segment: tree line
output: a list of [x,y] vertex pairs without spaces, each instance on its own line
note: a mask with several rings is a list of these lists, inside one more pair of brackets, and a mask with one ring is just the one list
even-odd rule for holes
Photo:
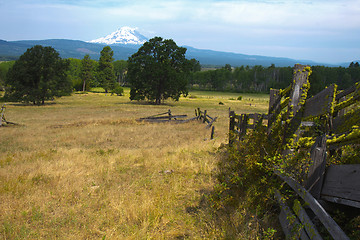
[[[272,65],[268,67],[258,66],[244,66],[233,68],[228,64],[221,68],[213,70],[194,72],[189,80],[190,87],[194,89],[204,90],[221,91],[247,92],[250,93],[269,93],[270,88],[279,89],[286,88],[292,82],[293,68],[291,67],[276,67]],[[310,92],[311,95],[315,94],[323,89],[327,86],[334,83],[338,85],[339,89],[345,89],[360,81],[360,70],[359,63],[352,62],[348,68],[338,67],[312,66],[312,73],[309,79],[311,87]]]

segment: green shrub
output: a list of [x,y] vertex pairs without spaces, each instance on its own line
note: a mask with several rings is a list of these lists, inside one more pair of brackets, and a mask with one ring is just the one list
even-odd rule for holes
[[115,86],[115,87],[111,92],[112,95],[115,94],[118,96],[123,96],[124,91],[122,87],[117,83]]
[[240,96],[236,99],[240,101],[242,100],[242,96]]

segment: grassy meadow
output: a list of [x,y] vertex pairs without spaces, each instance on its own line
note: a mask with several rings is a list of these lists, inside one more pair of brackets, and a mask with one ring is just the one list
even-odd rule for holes
[[[268,95],[192,91],[188,97],[176,102],[170,100],[159,106],[151,105],[144,102],[129,102],[129,89],[125,89],[125,96],[113,96],[100,93],[75,94],[57,99],[42,106],[25,105],[18,103],[7,103],[5,115],[7,120],[21,125],[7,125],[0,128],[0,239],[202,239],[225,239],[226,230],[218,227],[211,217],[196,209],[204,199],[204,194],[212,190],[215,180],[218,146],[227,143],[229,107],[239,113],[266,112],[268,104]],[[210,116],[219,118],[215,124],[215,139],[210,141],[210,130],[205,128],[206,124],[196,121],[183,124],[137,122],[136,119],[171,110],[173,114],[187,114],[189,118],[195,116],[194,110],[199,107],[207,111]],[[241,95],[242,101],[236,100]]]

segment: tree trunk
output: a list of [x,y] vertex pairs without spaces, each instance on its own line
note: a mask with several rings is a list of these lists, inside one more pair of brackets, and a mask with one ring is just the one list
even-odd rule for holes
[[83,84],[83,92],[85,92],[86,82],[84,79]]

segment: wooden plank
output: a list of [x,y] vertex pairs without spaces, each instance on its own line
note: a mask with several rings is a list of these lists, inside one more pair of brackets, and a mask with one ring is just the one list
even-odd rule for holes
[[198,120],[198,116],[188,119],[184,120],[181,121],[184,123],[186,123],[194,120]]
[[340,111],[354,104],[355,103],[360,102],[360,87],[354,94],[347,99],[347,101],[338,103],[334,108],[334,115],[335,115]]
[[320,197],[324,200],[335,203],[349,206],[357,208],[360,208],[360,203],[358,202],[345,199],[335,197],[325,196],[327,195],[323,195]]
[[357,87],[355,83],[354,85],[345,90],[341,92],[336,95],[335,100],[338,101],[343,97],[347,96],[347,95],[352,93],[357,89],[355,88]]
[[246,114],[242,114],[242,119],[240,123],[241,124],[240,127],[240,132],[239,139],[240,141],[242,137],[246,135],[248,124],[248,115]]
[[217,119],[217,117],[215,117],[215,119],[214,117],[212,121],[209,121],[208,126],[207,124],[206,128],[210,128],[212,125]]
[[162,119],[166,119],[171,120],[172,118],[176,119],[177,118],[184,118],[188,116],[186,115],[173,115],[169,116],[164,116],[154,117],[150,117],[140,118],[141,120],[152,119],[156,119],[154,120],[158,119],[158,120]]
[[316,215],[333,238],[339,240],[350,240],[347,236],[337,224],[330,216],[313,196],[303,187],[293,179],[280,173],[279,171],[275,171],[274,173],[280,177],[283,180],[295,191],[296,191],[299,196],[303,198],[304,201],[308,204],[311,209]]
[[311,161],[306,182],[305,184],[305,188],[317,199],[319,199],[324,177],[326,164],[326,139],[327,141],[326,135],[324,135],[317,137],[315,143],[312,147],[310,152],[311,160]]
[[211,120],[213,120],[213,117],[209,116],[208,114],[207,117],[208,118]]
[[275,196],[280,206],[281,210],[281,212],[279,218],[282,228],[287,239],[301,239],[306,240],[310,239],[306,233],[303,226],[302,225],[299,220],[291,210],[285,203],[282,199],[282,197],[279,191],[275,189]]
[[306,101],[303,116],[303,118],[314,117],[315,117],[326,114],[331,112],[332,101],[333,101],[336,88],[335,89],[335,85],[331,85]]
[[[321,194],[322,196],[326,196],[336,198],[353,201],[359,203],[360,203],[360,164],[349,164],[347,165],[332,165],[327,169]],[[341,204],[346,204],[346,201],[342,201]]]
[[289,239],[291,235],[291,231],[289,225],[290,225],[288,219],[287,221],[287,216],[284,210],[281,209],[281,211],[279,217],[279,221],[281,225],[283,231],[286,238],[287,239]]
[[304,227],[307,234],[311,240],[322,240],[322,238],[315,226],[298,200],[295,200],[294,203],[293,210],[296,215]]
[[351,130],[353,125],[348,123],[350,122],[360,124],[360,109],[358,109],[354,111],[346,114],[342,116],[339,116],[333,119],[333,122],[332,131],[336,133],[347,132],[345,131]]

